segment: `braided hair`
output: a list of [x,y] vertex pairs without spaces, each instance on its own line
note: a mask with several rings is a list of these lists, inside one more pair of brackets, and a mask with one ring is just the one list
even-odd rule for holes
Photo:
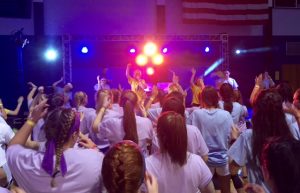
[[[50,167],[50,172],[48,171],[46,172],[50,173],[51,177],[52,177],[51,184],[52,187],[55,187],[55,182],[54,180],[56,175],[60,172],[66,172],[64,171],[60,171],[66,169],[61,166],[62,160],[65,164],[65,162],[63,155],[63,148],[64,144],[68,141],[71,135],[73,134],[71,130],[72,126],[74,126],[75,122],[76,114],[72,109],[59,108],[54,110],[53,110],[46,119],[44,128],[45,130],[47,142],[45,147],[49,148],[45,151],[51,151],[51,144],[54,144],[55,156],[55,162],[54,171],[53,169],[53,165],[49,164],[51,168]],[[47,154],[45,153],[43,164],[47,164]],[[79,127],[75,129],[77,130],[75,131],[79,131]],[[46,166],[42,165],[44,169],[48,166]],[[53,156],[52,158],[50,157],[49,159],[53,159]],[[52,169],[53,171],[51,174]]]
[[129,140],[125,140],[114,145],[106,154],[103,161],[102,170],[103,181],[104,185],[109,193],[128,193],[137,192],[139,188],[142,183],[145,172],[145,165],[144,158],[137,144]]

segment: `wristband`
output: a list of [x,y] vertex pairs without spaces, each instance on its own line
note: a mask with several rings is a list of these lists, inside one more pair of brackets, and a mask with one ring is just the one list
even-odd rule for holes
[[34,127],[36,123],[33,121],[29,119],[25,122],[29,125],[29,126]]

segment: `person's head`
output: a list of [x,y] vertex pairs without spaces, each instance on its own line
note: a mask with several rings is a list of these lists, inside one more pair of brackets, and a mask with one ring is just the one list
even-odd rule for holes
[[300,88],[296,90],[293,97],[293,105],[298,109],[300,109]]
[[[48,111],[49,112],[53,111],[54,110],[63,106],[65,102],[65,98],[63,94],[56,93],[58,94],[52,94],[48,95],[48,99],[47,103],[49,104]],[[40,101],[43,99],[39,99]]]
[[73,90],[73,85],[70,83],[68,83],[64,86],[63,90],[64,88],[64,92],[71,92],[72,88]]
[[107,84],[108,82],[106,78],[101,78],[100,81],[100,85],[103,86]]
[[121,94],[120,90],[116,89],[111,89],[111,92],[113,97],[113,101],[111,102],[119,104],[120,100],[120,96]]
[[102,89],[104,90],[101,90],[97,91],[95,99],[96,103],[96,109],[97,113],[103,106],[104,108],[104,104],[105,100],[107,100],[113,97],[112,96],[112,95],[110,90]]
[[274,193],[299,193],[300,191],[299,179],[300,173],[300,143],[298,140],[292,139],[274,138],[270,138],[264,146],[263,151],[261,157],[261,163],[265,181],[268,183]]
[[175,75],[172,77],[172,82],[176,84],[180,83],[179,82],[179,76]]
[[88,97],[86,93],[82,91],[78,91],[80,92],[76,92],[74,96],[74,104],[77,109],[79,106],[86,106],[88,102]]
[[173,111],[169,111],[162,113],[158,119],[157,126],[157,135],[159,142],[160,150],[162,154],[166,154],[170,156],[172,163],[182,166],[186,163],[187,157],[187,132],[185,120],[183,116]]
[[47,142],[46,143],[46,149],[42,163],[42,168],[52,177],[51,186],[53,187],[55,186],[54,181],[56,174],[60,172],[63,177],[67,171],[67,167],[63,152],[65,148],[72,148],[78,139],[79,133],[80,119],[80,115],[71,109],[62,108],[58,108],[49,113],[49,114],[45,121],[44,128],[45,133]]
[[268,71],[266,71],[261,75],[263,75],[263,79],[265,79],[269,77],[269,75]]
[[165,112],[169,111],[173,111],[183,116],[184,118],[185,116],[185,108],[182,102],[182,100],[181,102],[178,98],[172,97],[167,97],[162,107],[162,113]]
[[141,80],[142,72],[139,70],[135,70],[133,74],[133,77],[139,80],[140,78]]
[[200,95],[199,100],[202,104],[200,105],[206,108],[218,108],[219,105],[218,104],[219,99],[218,94],[215,88],[211,86],[206,86],[203,90]]
[[229,111],[227,112],[231,113],[233,109],[233,105],[234,91],[231,85],[227,83],[223,83],[220,88],[219,92],[223,101],[224,101],[224,110]]
[[242,94],[240,90],[234,90],[234,94],[233,101],[237,102],[242,105],[243,105],[243,99]]
[[121,96],[120,102],[120,106],[123,107],[123,113],[124,111],[123,120],[123,126],[125,133],[124,140],[130,140],[138,144],[138,140],[137,129],[135,113],[135,107],[137,106],[138,98],[136,94],[133,91],[129,90],[124,90]]
[[279,94],[281,95],[283,102],[288,102],[292,103],[293,101],[293,92],[291,87],[289,83],[285,82],[281,83],[275,88],[277,89]]
[[200,86],[198,87],[202,86],[202,83],[203,81],[201,77],[197,77],[199,78],[196,78],[195,83],[195,85]]
[[261,153],[264,144],[266,139],[270,137],[292,137],[292,136],[286,121],[282,106],[282,98],[276,90],[272,89],[262,90],[254,104],[253,109],[253,115],[252,119],[253,129],[252,145],[253,153],[253,159],[257,159]]
[[137,193],[143,181],[145,173],[145,165],[144,158],[137,144],[133,142],[128,140],[123,141],[118,143],[113,146],[105,155],[102,166],[102,172],[103,182],[105,187],[109,193]]
[[230,76],[230,72],[227,70],[223,71],[223,73],[225,78],[229,78]]
[[169,98],[175,98],[182,102],[183,104],[184,102],[184,97],[182,93],[178,91],[174,91],[172,92],[171,92],[164,96],[162,105],[164,104],[165,100],[167,100]]

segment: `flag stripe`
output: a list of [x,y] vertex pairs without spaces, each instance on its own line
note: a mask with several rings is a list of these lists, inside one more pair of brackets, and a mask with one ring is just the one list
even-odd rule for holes
[[225,0],[183,0],[183,22],[191,24],[192,23],[208,23],[238,25],[260,25],[265,23],[268,21],[269,17],[268,0]]

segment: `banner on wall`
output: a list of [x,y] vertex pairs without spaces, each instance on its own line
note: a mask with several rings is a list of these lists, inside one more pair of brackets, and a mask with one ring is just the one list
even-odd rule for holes
[[269,9],[268,0],[220,0],[182,0],[183,12],[183,22],[186,24],[206,24],[229,25],[261,25],[266,23],[269,19]]

